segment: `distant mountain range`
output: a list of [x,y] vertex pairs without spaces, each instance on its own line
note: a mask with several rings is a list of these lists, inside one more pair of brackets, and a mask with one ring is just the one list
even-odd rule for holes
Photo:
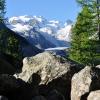
[[39,48],[40,49],[54,48],[57,47],[69,47],[70,45],[70,39],[71,31],[72,21],[68,20],[63,26],[61,22],[54,20],[49,21],[44,18],[40,16],[25,16],[27,15],[23,16],[13,17],[9,18],[7,25],[7,27],[16,32],[20,35],[24,37],[33,45]]

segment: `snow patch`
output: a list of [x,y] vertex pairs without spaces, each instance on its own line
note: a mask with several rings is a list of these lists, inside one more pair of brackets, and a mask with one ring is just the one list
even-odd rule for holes
[[59,31],[58,29],[57,35],[58,33],[57,38],[60,40],[69,41],[70,43],[70,39],[71,29],[71,25],[69,25],[65,27],[60,29]]
[[30,30],[32,27],[28,25],[24,25],[17,23],[19,24],[13,25],[12,24],[13,30],[12,28],[13,31],[22,32]]

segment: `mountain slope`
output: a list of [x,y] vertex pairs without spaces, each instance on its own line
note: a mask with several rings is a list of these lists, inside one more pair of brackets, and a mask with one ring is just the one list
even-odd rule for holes
[[[0,27],[0,31],[1,33],[3,29],[4,30],[2,35],[0,36],[5,37],[3,41],[5,42],[2,42],[6,44],[1,44],[4,48],[5,49],[4,53],[8,53],[6,51],[7,48],[8,50],[8,40],[10,37],[14,37],[12,38],[18,40],[18,44],[16,44],[15,43],[16,47],[18,45],[18,52],[17,51],[17,50],[15,50],[17,54],[18,53],[18,55],[20,54],[24,57],[35,55],[38,53],[42,52],[43,51],[37,48],[33,45],[32,45],[24,38],[13,31],[8,28],[3,24],[1,22]],[[14,53],[10,51],[12,55]],[[3,40],[0,40],[0,44],[2,41]],[[12,49],[14,49],[13,46]]]
[[51,47],[53,47],[51,48],[55,47],[55,44],[54,44],[49,41],[41,34],[40,35],[40,31],[39,33],[35,28],[31,29],[27,32],[24,33],[30,35],[28,36],[24,36],[24,34],[23,33],[19,33],[20,35],[25,37],[29,42],[31,44],[36,46],[37,48],[44,49]]

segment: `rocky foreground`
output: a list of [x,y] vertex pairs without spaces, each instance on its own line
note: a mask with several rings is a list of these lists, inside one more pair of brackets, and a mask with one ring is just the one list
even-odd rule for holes
[[53,54],[48,52],[45,52],[38,54],[35,56],[31,57],[27,57],[23,59],[23,65],[22,69],[20,69],[19,73],[14,70],[16,70],[12,65],[11,66],[7,60],[3,59],[0,58],[0,65],[1,63],[0,70],[0,100],[100,100],[100,66],[93,67],[87,66],[85,67],[76,63],[72,61]]

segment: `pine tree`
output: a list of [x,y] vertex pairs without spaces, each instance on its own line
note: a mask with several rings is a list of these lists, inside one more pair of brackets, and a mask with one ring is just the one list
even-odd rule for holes
[[77,18],[77,21],[72,30],[72,38],[71,45],[70,54],[70,58],[76,61],[85,65],[92,65],[94,64],[95,56],[95,43],[94,41],[90,39],[93,35],[95,31],[95,28],[93,26],[93,17],[95,16],[93,16],[91,11],[87,5],[85,6],[84,6],[81,12],[81,14],[80,12]]
[[94,16],[95,24],[94,22],[96,29],[97,27],[97,29],[96,33],[97,31],[99,42],[100,40],[100,0],[76,0],[82,7],[87,6],[89,7],[89,10],[90,8]]
[[2,22],[3,24],[4,20],[5,10],[5,0],[0,0],[0,24]]
[[90,65],[94,66],[94,64],[97,64],[97,60],[99,63],[100,59],[100,1],[98,0],[77,0],[77,2],[81,5],[82,9],[81,13],[78,15],[76,24],[74,26],[72,30],[72,37],[70,53],[70,58],[81,63],[85,65]]

